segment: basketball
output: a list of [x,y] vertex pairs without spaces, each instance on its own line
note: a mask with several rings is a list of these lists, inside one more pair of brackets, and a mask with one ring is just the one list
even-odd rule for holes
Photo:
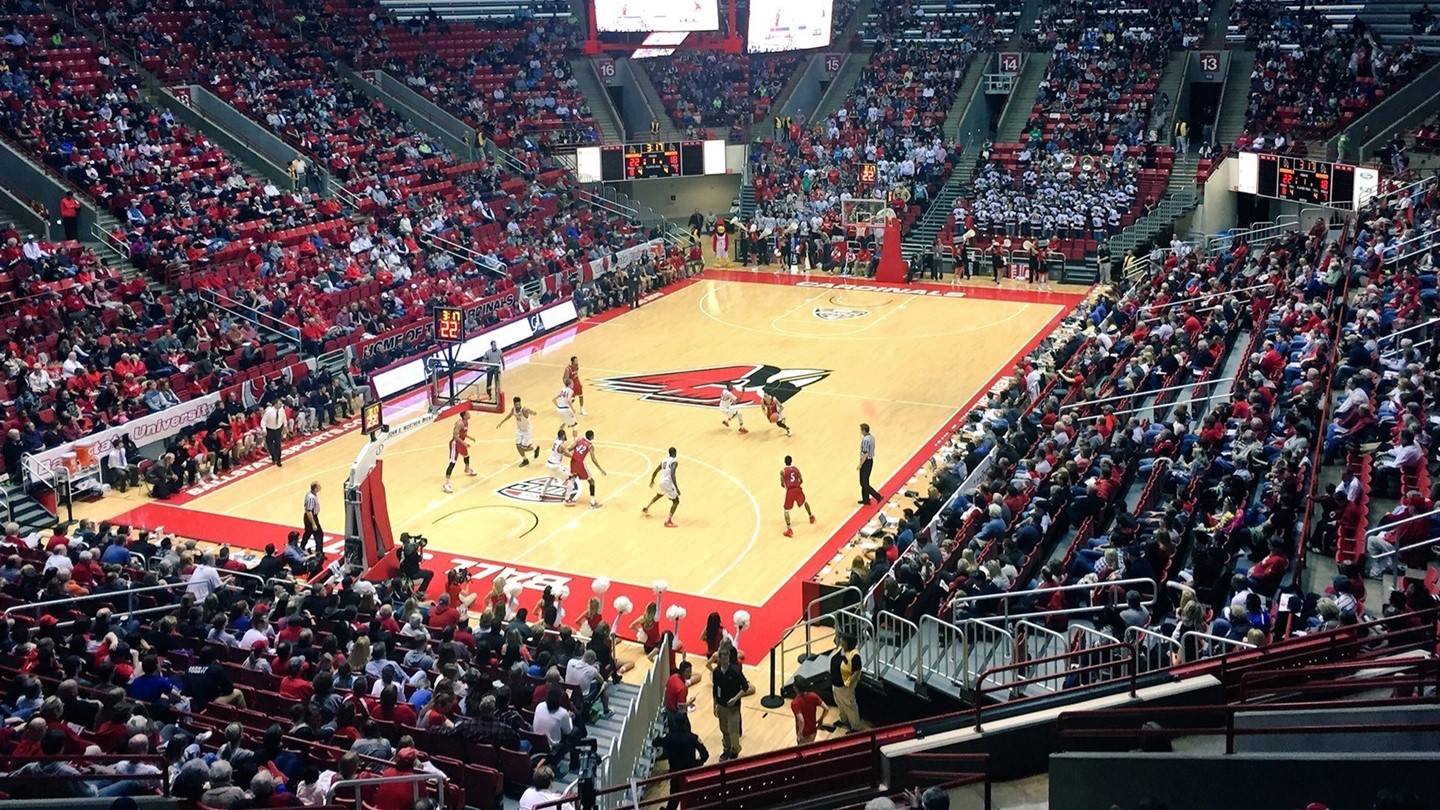
[[776,422],[778,418],[778,412],[771,411],[768,415],[768,420],[772,423]]

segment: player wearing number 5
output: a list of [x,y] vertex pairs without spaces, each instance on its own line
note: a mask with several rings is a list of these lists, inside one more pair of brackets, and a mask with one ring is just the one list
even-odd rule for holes
[[469,411],[462,411],[453,426],[449,450],[449,461],[442,490],[447,493],[454,493],[451,484],[451,476],[458,460],[463,458],[465,473],[469,476],[478,475],[471,467],[469,450],[468,433]]
[[793,537],[790,513],[794,506],[803,506],[809,518],[811,524],[815,523],[816,519],[807,501],[803,488],[803,478],[798,468],[793,465],[792,457],[787,455],[784,459],[784,464],[780,476],[782,486],[785,491],[785,495],[783,511],[786,528],[783,534],[787,537]]

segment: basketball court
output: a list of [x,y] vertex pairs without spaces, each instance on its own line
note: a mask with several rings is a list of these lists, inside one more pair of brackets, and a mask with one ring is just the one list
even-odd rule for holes
[[[640,308],[586,320],[510,353],[502,389],[538,412],[531,422],[540,458],[520,468],[512,424],[491,413],[471,413],[473,478],[456,469],[453,495],[441,490],[453,417],[438,419],[384,449],[384,480],[392,529],[427,536],[433,568],[478,563],[477,588],[501,571],[534,587],[568,585],[567,613],[578,617],[597,577],[613,581],[603,611],[612,619],[614,596],[626,593],[637,607],[617,625],[627,627],[663,581],[663,605],[686,607],[685,629],[697,633],[707,612],[718,609],[728,625],[737,608],[752,612],[754,641],[769,646],[800,612],[799,582],[817,571],[876,510],[857,505],[858,425],[868,421],[878,442],[873,483],[887,494],[903,484],[965,409],[1074,306],[1079,295],[981,287],[896,287],[857,280],[708,270],[703,276],[652,295]],[[167,503],[115,496],[85,509],[89,517],[118,517],[133,524],[251,549],[282,543],[290,528],[300,526],[301,502],[311,480],[321,482],[322,519],[338,552],[344,512],[342,481],[365,442],[352,424],[315,437],[277,469],[265,464],[186,491]],[[558,485],[542,498],[546,455],[561,423],[552,404],[570,356],[578,356],[585,393],[580,429],[595,432],[599,509],[562,505]],[[663,527],[668,501],[660,500],[646,519],[640,509],[651,500],[650,474],[671,446],[678,450],[681,499],[674,529]],[[787,454],[801,470],[817,523],[795,509],[795,537],[784,538],[779,473]],[[750,406],[742,409],[748,436],[724,426],[716,402],[725,381],[735,381]],[[794,438],[767,422],[757,400],[762,386],[779,392]],[[520,599],[528,608],[538,593]]]

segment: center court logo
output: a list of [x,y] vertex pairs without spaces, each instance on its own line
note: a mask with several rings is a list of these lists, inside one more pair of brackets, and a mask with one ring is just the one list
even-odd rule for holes
[[839,307],[818,307],[813,310],[814,317],[826,321],[835,321],[860,318],[870,315],[868,310]]
[[620,393],[637,394],[642,400],[703,407],[717,407],[726,383],[733,383],[740,395],[740,406],[759,406],[763,392],[768,391],[782,402],[787,401],[801,390],[828,377],[832,371],[821,369],[783,369],[775,365],[754,364],[679,370],[599,379],[597,383],[604,390]]
[[[547,477],[538,477],[523,480],[509,484],[497,490],[497,494],[510,499],[530,503],[562,503],[566,488],[557,484],[554,479]],[[550,481],[550,494],[545,494],[545,484]]]

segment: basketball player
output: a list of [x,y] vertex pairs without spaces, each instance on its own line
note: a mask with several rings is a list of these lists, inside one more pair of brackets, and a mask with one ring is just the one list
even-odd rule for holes
[[513,398],[512,410],[496,425],[497,429],[512,418],[515,419],[516,427],[515,446],[521,459],[519,467],[529,466],[530,460],[527,455],[533,451],[533,456],[538,459],[540,449],[532,446],[532,438],[530,418],[536,415],[536,412],[522,405],[521,398],[517,396]]
[[793,537],[790,512],[795,505],[804,506],[811,524],[815,523],[815,517],[806,499],[803,489],[803,479],[797,467],[793,466],[792,457],[787,455],[784,459],[784,466],[780,474],[781,483],[785,493],[783,512],[786,528],[783,535],[787,537]]
[[794,435],[786,423],[783,405],[779,400],[767,391],[762,396],[762,405],[768,421],[785,430],[788,438]]
[[565,428],[575,429],[578,425],[573,408],[574,391],[568,386],[562,385],[554,400],[557,411]]
[[671,528],[677,527],[673,519],[679,503],[680,495],[676,470],[678,464],[676,448],[670,447],[666,458],[662,459],[656,469],[652,472],[651,485],[657,492],[649,503],[642,510],[642,515],[649,517],[649,508],[663,497],[669,498],[671,503],[665,526]]
[[560,427],[557,431],[556,437],[552,445],[552,449],[547,459],[547,471],[548,477],[542,488],[541,500],[543,504],[547,498],[552,483],[556,481],[561,482],[563,496],[566,490],[566,486],[570,478],[570,471],[565,464],[565,458],[571,454],[566,448],[567,435],[565,427]]
[[563,382],[571,389],[575,400],[579,403],[580,416],[589,416],[584,406],[584,394],[577,357],[573,355],[563,373]]
[[469,476],[478,475],[471,467],[468,439],[468,433],[469,411],[462,411],[453,426],[449,450],[449,463],[446,470],[444,483],[441,489],[446,493],[454,493],[451,484],[451,477],[457,460],[463,458],[465,474]]
[[590,509],[599,508],[601,504],[596,501],[596,484],[588,469],[587,462],[592,463],[601,474],[608,475],[598,461],[593,442],[594,430],[587,430],[582,438],[577,440],[570,453],[570,478],[567,484],[574,483],[574,489],[566,500],[566,507],[574,507],[579,494],[581,480],[588,483]]
[[744,426],[743,419],[738,406],[740,398],[732,383],[727,383],[720,397],[720,408],[725,416],[721,423],[728,428],[731,419],[738,420],[739,428],[738,432],[742,435],[747,434],[748,430]]

